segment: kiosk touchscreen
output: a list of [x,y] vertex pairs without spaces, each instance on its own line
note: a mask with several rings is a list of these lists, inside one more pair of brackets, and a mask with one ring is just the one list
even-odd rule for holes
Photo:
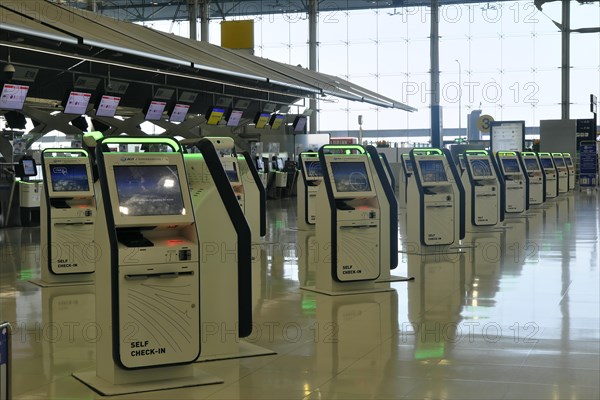
[[321,186],[323,178],[321,164],[317,152],[304,152],[299,155],[300,178],[297,182],[297,225],[299,229],[309,229],[313,228],[317,221],[316,202],[317,193]]
[[571,157],[570,153],[562,153],[565,163],[567,167],[569,181],[568,179],[568,186],[569,190],[571,190],[575,189],[575,183],[576,179],[575,172],[575,166]]
[[504,208],[502,191],[503,191],[502,179],[499,175],[494,160],[486,150],[467,150],[464,154],[466,172],[462,178],[465,188],[466,198],[467,230],[473,231],[486,227],[492,227],[503,221]]
[[398,192],[398,203],[400,208],[407,208],[407,189],[409,180],[413,175],[413,167],[412,162],[408,153],[406,153],[401,155],[401,159],[400,180]]
[[430,148],[411,149],[410,158],[414,167],[414,179],[409,179],[408,190],[408,203],[407,207],[410,211],[407,218],[408,240],[406,247],[406,253],[427,254],[433,252],[447,251],[464,237],[464,224],[461,219],[464,212],[463,189],[454,163],[448,151]]
[[315,291],[331,295],[390,290],[386,288],[375,288],[374,283],[381,273],[381,268],[391,268],[382,264],[382,260],[390,257],[382,257],[382,251],[389,251],[389,247],[382,244],[382,235],[389,235],[389,224],[387,232],[382,227],[380,201],[386,200],[378,197],[377,189],[386,178],[383,170],[379,173],[373,169],[369,154],[361,145],[325,145],[319,151],[319,158],[323,174],[323,188],[317,192],[317,214],[316,235],[319,248],[325,253],[319,257]]
[[94,241],[94,232],[96,217],[96,206],[91,165],[88,153],[81,149],[47,149],[42,152],[42,158],[44,181],[44,198],[40,203],[41,247],[40,245],[41,278],[40,285],[46,286],[69,283],[92,283],[92,274],[95,270],[95,255],[98,250]]
[[[102,251],[97,254],[96,297],[96,318],[103,331],[97,342],[96,370],[75,374],[77,378],[104,394],[116,394],[137,392],[203,384],[195,376],[192,364],[200,355],[200,292],[199,287],[200,247],[183,156],[178,142],[168,138],[149,138],[118,137],[102,139],[95,148],[101,190],[98,196],[98,216],[95,233],[95,239]],[[170,147],[170,152],[145,152],[139,153],[110,151],[116,147],[126,148],[131,144],[161,148]]]
[[558,177],[556,168],[551,153],[544,152],[540,152],[538,155],[539,161],[543,172],[545,176],[545,191],[546,199],[558,197]]
[[528,196],[530,205],[541,205],[545,200],[545,175],[541,167],[536,153],[532,152],[522,152],[520,154],[521,164],[528,177],[528,186],[529,184]]
[[528,206],[528,192],[527,176],[523,171],[519,160],[518,153],[510,151],[499,151],[497,155],[498,162],[503,179],[505,183],[504,187],[505,193],[505,203],[504,212],[513,214],[521,213],[527,210]]
[[557,173],[558,181],[558,193],[565,193],[569,191],[569,175],[568,168],[563,157],[562,153],[551,153],[556,169]]

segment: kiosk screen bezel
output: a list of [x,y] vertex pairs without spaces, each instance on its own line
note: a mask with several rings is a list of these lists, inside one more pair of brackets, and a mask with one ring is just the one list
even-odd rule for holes
[[567,167],[566,166],[563,156],[553,156],[553,160],[555,164],[556,168],[562,169]]
[[29,86],[24,85],[10,84],[8,83],[3,85],[1,94],[0,95],[0,109],[7,110],[22,110],[29,90]]
[[565,156],[564,157],[563,156],[565,163],[567,166],[568,167],[572,167],[573,165],[572,160],[570,156]]
[[73,115],[82,115],[86,113],[92,94],[88,92],[70,91],[67,100],[65,101],[64,106],[63,113]]
[[19,161],[21,172],[22,170],[22,175],[27,177],[36,176],[38,173],[37,169],[37,165],[34,159],[32,158],[24,158]]
[[177,122],[182,123],[180,122],[186,121],[185,120],[190,109],[190,104],[176,103],[173,107],[171,112],[169,116],[169,121],[172,122]]
[[[517,159],[512,157],[503,157],[502,156],[501,161],[502,168],[505,174],[519,174],[521,173],[521,169],[520,167]],[[506,165],[509,164],[511,165]]]
[[431,159],[429,158],[417,158],[417,162],[419,170],[420,179],[423,184],[428,184],[444,182],[448,182],[448,178],[446,172],[443,160],[438,158]]
[[[543,156],[545,157],[540,157],[540,162],[542,169],[547,170],[554,170],[555,168],[555,166],[553,160],[551,156]],[[548,164],[549,162],[549,165],[548,166],[544,164]]]
[[[64,198],[89,197],[94,195],[93,182],[89,160],[83,157],[52,157],[45,160],[45,178],[47,182],[48,196],[52,198]],[[80,173],[82,167],[85,171],[85,174],[87,182],[87,188],[83,190],[63,190],[57,189],[57,183],[53,176],[57,173],[52,170],[61,166],[69,168],[68,167],[75,165],[80,166]]]
[[[527,170],[528,171],[533,172],[540,171],[540,164],[539,164],[537,159],[532,157],[527,157],[525,158],[524,159],[525,166]],[[532,164],[535,164],[535,168],[531,168]]]
[[101,117],[115,117],[117,109],[120,102],[121,98],[117,96],[102,95],[98,103],[96,110],[96,116]]
[[[316,157],[311,157],[309,158],[302,158],[303,166],[305,173],[306,180],[321,180],[323,176],[322,172],[322,168],[319,159]],[[318,166],[318,172],[314,170],[317,168],[314,166]]]
[[[104,153],[104,159],[105,169],[107,176],[107,182],[115,225],[123,227],[134,226],[144,226],[167,225],[188,224],[193,222],[194,218],[192,205],[189,190],[185,190],[188,185],[183,158],[180,153],[150,153],[130,154],[130,156],[124,156],[124,153]],[[183,203],[183,210],[181,214],[158,215],[146,215],[142,216],[134,215],[122,215],[119,209],[119,198],[114,171],[114,167],[120,167],[122,166],[136,167],[155,166],[166,166],[175,167],[177,173],[180,190]]]

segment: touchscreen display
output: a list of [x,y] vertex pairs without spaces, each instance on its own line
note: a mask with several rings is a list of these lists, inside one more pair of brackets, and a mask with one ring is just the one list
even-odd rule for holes
[[190,106],[186,104],[176,104],[174,107],[169,119],[172,122],[183,122],[185,119],[189,110]]
[[70,92],[68,99],[63,111],[65,114],[69,114],[80,115],[85,114],[88,104],[91,98],[91,94],[84,92],[76,92],[72,91],[74,92]]
[[21,160],[23,171],[23,172],[25,176],[33,176],[37,175],[36,164],[35,166],[35,161],[31,159],[25,159]]
[[361,162],[333,162],[330,164],[333,174],[333,178],[337,192],[367,192],[372,191],[367,173],[365,163]]
[[554,166],[552,162],[552,159],[547,157],[543,157],[545,158],[540,158],[540,161],[543,169],[554,169]]
[[243,111],[239,110],[232,110],[230,114],[227,122],[227,126],[232,127],[237,127],[239,124],[243,115]]
[[525,161],[525,165],[528,171],[537,171],[539,170],[539,166],[537,160],[533,158],[525,158],[524,161]]
[[470,161],[472,169],[473,176],[478,177],[486,177],[493,176],[489,159],[471,159]]
[[50,165],[50,178],[52,186],[52,190],[55,192],[81,192],[90,190],[86,164],[56,164],[54,165]]
[[504,169],[505,173],[519,173],[520,169],[517,160],[513,158],[505,158],[501,159]]
[[146,120],[151,121],[155,121],[160,120],[165,109],[167,104],[166,102],[156,101],[152,101],[149,105],[145,117]]
[[574,165],[572,163],[572,161],[570,157],[565,157],[564,159],[566,163],[566,165],[570,167],[570,166]]
[[564,159],[560,157],[556,157],[555,159],[554,157],[554,161],[557,168],[561,168],[565,167]]
[[5,84],[2,89],[0,96],[0,109],[21,110],[23,107],[29,88],[28,86],[19,85]]
[[422,177],[423,182],[443,182],[447,181],[447,177],[444,166],[442,160],[419,160],[419,164],[420,170]]
[[308,161],[304,161],[305,169],[306,176],[309,178],[315,178],[322,177],[322,171],[320,161],[316,160],[310,160]]
[[114,174],[119,203],[119,211],[122,216],[180,215],[184,215],[185,211],[179,179],[177,165],[145,165],[143,166],[114,166]]
[[96,116],[111,117],[115,115],[120,101],[120,97],[111,96],[103,95],[98,105],[98,108],[96,112]]

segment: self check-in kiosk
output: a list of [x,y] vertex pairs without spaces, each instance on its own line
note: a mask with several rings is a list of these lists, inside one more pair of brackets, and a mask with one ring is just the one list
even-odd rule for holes
[[540,152],[538,155],[539,161],[543,172],[545,176],[545,189],[546,199],[550,199],[558,197],[558,177],[557,172],[554,161],[552,157],[551,153],[544,152]]
[[431,148],[420,148],[411,150],[410,157],[414,170],[414,179],[409,179],[408,190],[408,202],[407,209],[411,211],[407,215],[408,241],[404,252],[418,254],[427,254],[451,251],[465,235],[464,218],[464,190],[454,163],[451,158],[450,151]]
[[528,208],[528,175],[522,169],[519,158],[518,153],[510,151],[499,151],[496,155],[500,172],[504,181],[505,201],[504,212],[508,215],[513,215],[525,212]]
[[379,155],[382,165],[383,165],[386,177],[388,180],[393,191],[394,190],[395,191],[396,184],[395,179],[393,172],[386,155],[384,154],[386,153],[379,153]]
[[569,191],[574,190],[575,188],[575,183],[576,179],[575,172],[575,166],[571,157],[570,153],[562,153],[565,163],[567,167],[568,175],[568,187]]
[[317,193],[321,186],[323,179],[321,166],[317,152],[302,152],[299,156],[299,161],[300,177],[297,181],[297,227],[304,230],[309,229],[313,229],[316,223],[316,201]]
[[563,157],[562,153],[551,153],[556,169],[558,181],[558,193],[565,193],[569,191],[569,175],[568,168]]
[[[183,156],[178,142],[168,138],[149,138],[118,137],[101,139],[96,148],[96,154],[101,192],[97,194],[98,212],[94,239],[101,250],[97,256],[96,291],[96,320],[102,331],[97,343],[95,370],[73,374],[80,380],[103,394],[122,394],[222,382],[218,379],[196,375],[192,364],[200,354],[200,246]],[[133,143],[145,147],[168,147],[171,151],[134,153],[109,150]]]
[[544,203],[546,195],[545,188],[545,175],[541,167],[536,153],[532,152],[522,152],[520,154],[521,166],[528,176],[528,184],[529,188],[528,191],[529,205],[540,205]]
[[413,167],[412,162],[408,153],[401,154],[401,165],[399,177],[400,179],[398,193],[398,203],[400,208],[407,208],[407,189],[409,180],[413,174]]
[[201,361],[236,358],[257,355],[273,354],[273,352],[240,340],[252,334],[252,273],[251,232],[239,203],[239,192],[236,188],[240,181],[235,157],[228,156],[220,157],[217,151],[225,149],[228,145],[219,138],[205,138],[193,144],[200,152],[183,155],[192,200],[193,212],[197,222],[196,227],[200,241],[200,284],[201,324],[203,328]]
[[493,157],[485,150],[467,150],[464,154],[465,165],[466,170],[462,178],[466,196],[466,229],[470,232],[485,230],[495,226],[504,220],[504,185],[497,166]]
[[[384,171],[376,171],[368,157],[373,157],[360,145],[326,145],[319,149],[319,158],[323,174],[323,188],[317,192],[317,214],[316,235],[319,248],[316,282],[316,286],[303,288],[326,294],[333,295],[360,293],[390,290],[386,286],[376,287],[374,282],[380,277],[382,268],[390,268],[390,265],[383,265],[381,260],[387,257],[381,252],[390,252],[389,248],[382,249],[382,235],[390,235],[390,221],[383,221],[380,202],[388,201],[382,193],[382,199],[378,198],[377,188],[386,177]],[[397,224],[393,227],[397,232]],[[375,152],[375,158],[379,159]]]
[[96,253],[100,250],[94,240],[94,232],[97,212],[90,160],[87,151],[80,149],[47,149],[42,152],[42,166],[44,178],[44,197],[40,204],[40,252],[41,280],[32,282],[42,286],[49,286],[65,284],[93,284],[93,274],[95,270]]

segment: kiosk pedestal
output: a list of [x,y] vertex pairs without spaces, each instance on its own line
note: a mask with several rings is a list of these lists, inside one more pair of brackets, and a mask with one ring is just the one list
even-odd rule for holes
[[546,153],[540,152],[538,155],[539,161],[543,172],[545,176],[545,195],[546,199],[553,199],[557,197],[559,193],[558,188],[559,183],[557,170],[553,159],[550,153]]
[[569,190],[569,173],[568,168],[563,157],[562,153],[551,153],[556,169],[557,173],[558,183],[558,194],[567,193]]
[[505,151],[497,153],[498,167],[504,182],[504,195],[505,199],[504,206],[505,217],[523,217],[528,208],[528,176],[523,172],[517,152],[510,152]]
[[304,152],[299,155],[300,178],[297,181],[297,227],[301,230],[315,229],[316,219],[316,200],[317,194],[322,182],[322,172],[320,162],[318,157],[318,153],[308,152]]
[[96,258],[100,249],[94,239],[94,233],[96,217],[96,207],[89,154],[83,149],[46,149],[42,154],[44,181],[44,198],[40,203],[40,253],[41,279],[30,282],[43,287],[62,285],[93,284]]
[[573,191],[575,188],[576,181],[575,168],[572,158],[570,154],[571,153],[562,153],[565,163],[567,167],[568,175],[568,187],[569,191]]
[[527,176],[528,190],[528,200],[530,205],[537,206],[544,204],[546,194],[545,191],[545,175],[540,166],[539,160],[537,156],[534,152],[522,152],[520,155],[522,169],[526,172]]
[[[103,251],[98,256],[96,282],[96,320],[103,332],[97,343],[96,370],[72,374],[78,379],[102,394],[109,395],[132,393],[218,383],[223,381],[196,371],[192,364],[200,354],[200,304],[199,281],[200,248],[183,158],[179,144],[171,138],[104,138],[96,148],[101,193],[98,194],[98,216],[95,232],[95,239]],[[122,153],[108,151],[109,145],[131,144],[171,146],[173,152]]]

